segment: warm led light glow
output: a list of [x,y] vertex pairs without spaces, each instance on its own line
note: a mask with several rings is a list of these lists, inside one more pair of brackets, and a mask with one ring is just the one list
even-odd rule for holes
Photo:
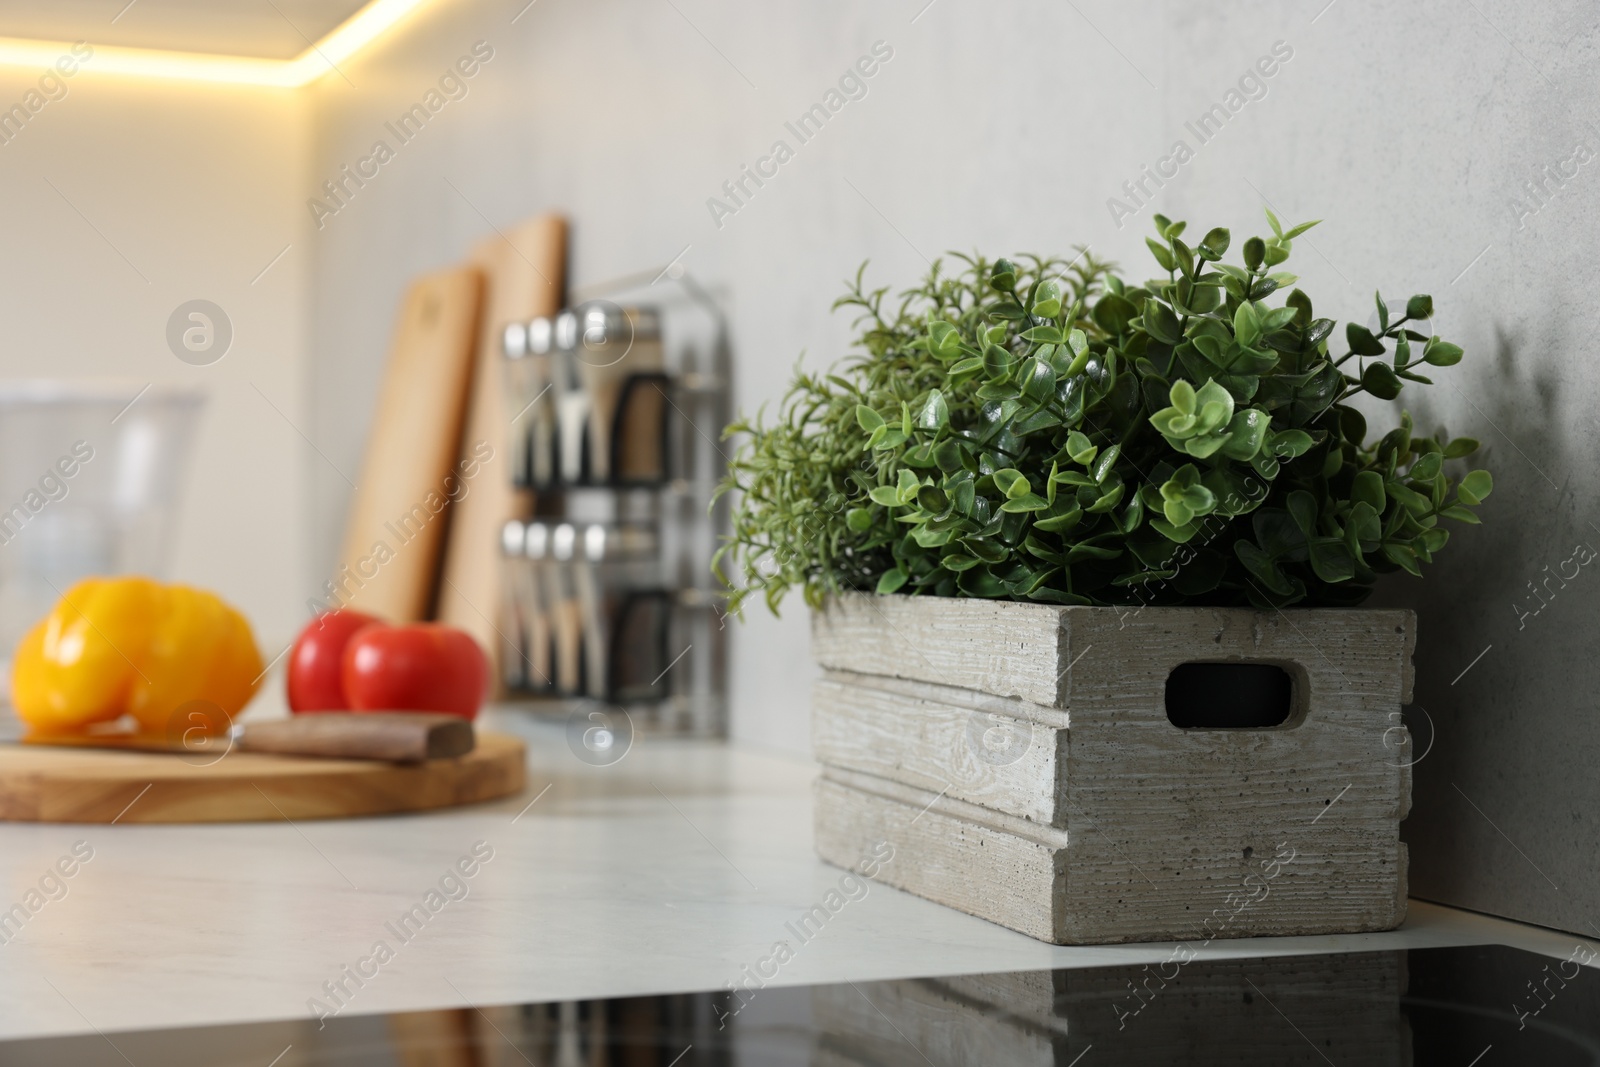
[[[387,30],[426,0],[373,0],[296,58],[287,60],[100,45],[91,41],[93,56],[82,64],[81,71],[86,72],[289,88],[301,86],[334,71],[335,67]],[[72,43],[16,38],[0,38],[0,65],[21,66],[42,69],[52,66],[61,56],[71,54]]]

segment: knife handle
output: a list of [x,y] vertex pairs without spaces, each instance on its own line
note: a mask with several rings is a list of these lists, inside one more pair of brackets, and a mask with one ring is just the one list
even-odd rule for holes
[[245,751],[286,755],[408,762],[463,756],[476,746],[472,722],[455,715],[413,712],[300,713],[285,719],[242,724],[236,728],[236,746]]

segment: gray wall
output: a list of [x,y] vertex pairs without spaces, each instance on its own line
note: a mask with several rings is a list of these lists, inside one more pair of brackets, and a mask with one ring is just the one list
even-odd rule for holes
[[[1366,319],[1374,289],[1392,299],[1427,291],[1436,297],[1435,330],[1466,347],[1464,363],[1435,374],[1435,388],[1402,397],[1423,426],[1479,438],[1497,483],[1479,528],[1459,527],[1425,582],[1402,579],[1382,590],[1383,602],[1415,607],[1419,614],[1417,709],[1407,716],[1416,735],[1415,806],[1404,832],[1412,851],[1412,894],[1585,933],[1600,934],[1600,730],[1595,703],[1599,567],[1569,561],[1580,542],[1600,548],[1596,503],[1596,327],[1595,209],[1600,203],[1600,145],[1593,59],[1600,42],[1600,10],[1588,4],[1439,3],[1391,6],[1341,0],[1311,23],[1325,0],[1307,6],[1234,8],[1220,21],[1183,7],[1167,22],[1165,127],[1176,136],[1272,38],[1290,41],[1296,55],[1187,167],[1191,173],[1167,190],[1168,213],[1249,225],[1263,197],[1294,219],[1327,219],[1296,246],[1295,261],[1321,313]],[[1543,180],[1543,166],[1576,172],[1535,202],[1523,184]],[[1526,585],[1560,570],[1573,579],[1551,579],[1548,607],[1526,617],[1515,607],[1542,608]]]
[[[313,436],[339,467],[356,466],[396,299],[406,276],[462,254],[481,233],[553,207],[575,219],[574,284],[581,285],[682,257],[693,273],[728,292],[734,315],[738,403],[747,409],[779,394],[797,355],[822,364],[844,355],[849,322],[825,309],[862,258],[881,282],[908,283],[942,249],[1062,251],[1078,241],[1139,268],[1151,211],[1258,233],[1263,200],[1292,220],[1327,220],[1297,245],[1294,263],[1321,313],[1365,321],[1373,293],[1436,295],[1436,329],[1467,347],[1468,358],[1425,397],[1406,398],[1423,422],[1481,438],[1498,483],[1480,529],[1461,530],[1426,584],[1399,584],[1382,595],[1421,612],[1418,702],[1438,729],[1417,770],[1417,805],[1409,824],[1416,893],[1576,930],[1600,921],[1595,816],[1600,785],[1600,730],[1589,721],[1596,671],[1585,649],[1596,614],[1587,566],[1539,615],[1519,620],[1513,606],[1527,584],[1600,535],[1591,524],[1595,380],[1581,339],[1594,331],[1596,270],[1588,262],[1599,167],[1589,162],[1520,222],[1512,201],[1541,166],[1600,149],[1591,63],[1600,39],[1592,6],[1483,0],[1400,6],[1360,0],[1209,6],[1090,2],[981,4],[973,0],[741,4],[725,1],[466,0],[430,11],[316,89],[313,183],[355,160],[478,39],[494,47],[494,58],[349,205],[312,234]],[[805,613],[796,602],[779,622],[755,614],[734,637],[734,733],[751,744],[806,748]],[[895,54],[812,142],[800,146],[782,125],[816,102],[879,39]],[[736,215],[714,223],[705,201],[782,137],[797,153]],[[1187,128],[1280,43],[1292,52],[1205,144]],[[1120,228],[1107,202],[1183,138],[1193,156]],[[326,470],[316,485],[314,545],[330,562],[349,488]]]

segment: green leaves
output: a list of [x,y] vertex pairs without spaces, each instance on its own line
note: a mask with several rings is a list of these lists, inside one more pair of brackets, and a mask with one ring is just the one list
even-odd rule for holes
[[920,508],[933,515],[939,515],[945,512],[950,506],[950,498],[944,490],[932,485],[923,485],[916,490],[915,501]]
[[1347,341],[1351,352],[1359,356],[1378,356],[1384,354],[1385,349],[1372,332],[1365,327],[1354,322],[1349,322],[1346,328]]
[[1044,498],[1032,493],[1025,493],[1014,498],[1009,497],[1001,504],[1000,509],[1003,513],[1026,513],[1046,510],[1051,504]]
[[1252,303],[1247,300],[1239,303],[1234,315],[1233,324],[1235,337],[1240,345],[1249,346],[1259,337],[1262,331],[1262,324]]
[[1440,452],[1430,452],[1417,459],[1413,464],[1409,472],[1410,480],[1417,481],[1431,482],[1441,472],[1443,456]]
[[1009,499],[1013,499],[1031,493],[1031,486],[1027,478],[1019,471],[1009,468],[1004,468],[994,472],[992,478],[996,489]]
[[991,382],[1003,382],[1008,379],[1016,359],[1010,351],[997,345],[990,343],[983,350],[982,363],[984,372]]
[[895,507],[902,503],[900,492],[895,486],[878,486],[872,488],[868,494],[869,498],[873,503],[887,507]]
[[953,325],[945,321],[935,320],[929,324],[928,350],[937,358],[946,362],[951,362],[959,358],[963,351],[960,334]]
[[1362,374],[1361,385],[1367,392],[1382,400],[1392,400],[1398,396],[1403,386],[1392,367],[1384,363],[1373,363],[1366,366]]
[[1381,515],[1385,509],[1387,499],[1385,494],[1383,477],[1379,472],[1372,470],[1359,472],[1354,478],[1351,496],[1352,501],[1365,504],[1374,512]]
[[1271,419],[1262,411],[1251,409],[1235,413],[1226,430],[1227,441],[1221,447],[1221,454],[1231,459],[1246,461],[1253,459],[1262,449]]
[[1040,283],[1035,292],[1031,313],[1036,316],[1053,319],[1060,314],[1062,306],[1062,293],[1059,284],[1052,279]]
[[1435,335],[1426,344],[1423,357],[1424,361],[1433,366],[1451,366],[1459,363],[1463,355],[1463,349],[1456,345],[1442,341]]
[[1170,406],[1150,416],[1150,423],[1176,447],[1181,447],[1176,443],[1185,440],[1196,433],[1198,400],[1198,393],[1187,380],[1179,379],[1170,386],[1169,395]]
[[1120,336],[1126,333],[1131,322],[1138,314],[1138,310],[1130,301],[1116,293],[1110,293],[1100,299],[1094,306],[1092,313],[1093,322],[1102,330],[1113,337]]
[[1198,469],[1192,464],[1186,464],[1160,487],[1163,513],[1168,523],[1176,527],[1186,526],[1195,519],[1209,514],[1215,509],[1216,501],[1214,494],[1201,483]]
[[1065,448],[1068,456],[1072,461],[1086,466],[1092,462],[1099,449],[1091,443],[1088,437],[1078,430],[1073,430],[1069,432]]
[[[1023,360],[1017,375],[1017,383],[1024,397],[1038,404],[1045,404],[1053,396],[1056,380],[1056,374],[1051,364],[1044,359],[1036,357],[1030,357]],[[1025,432],[1020,425],[1013,430],[1018,434],[1060,424],[1058,419],[1045,418],[1033,423],[1022,422],[1029,426]],[[1041,409],[1037,414],[1050,415]]]
[[1149,335],[1166,344],[1177,345],[1182,338],[1179,320],[1170,307],[1154,299],[1150,299],[1145,302],[1143,317],[1144,328]]
[[1474,470],[1464,477],[1456,493],[1463,504],[1476,506],[1489,496],[1493,486],[1492,477],[1488,470]]
[[1240,540],[1234,543],[1235,555],[1245,566],[1250,575],[1270,592],[1281,598],[1288,598],[1293,592],[1293,587],[1271,556],[1250,541]]
[[1346,350],[1330,351],[1339,322],[1319,317],[1285,265],[1297,237],[1315,223],[1287,227],[1269,213],[1270,235],[1235,242],[1219,227],[1188,245],[1183,224],[1155,215],[1156,236],[1146,243],[1161,273],[1144,283],[1118,277],[1084,249],[1074,257],[948,258],[901,298],[856,281],[838,304],[860,313],[857,352],[830,373],[801,372],[772,422],[742,419],[728,429],[740,440],[720,492],[739,491],[730,536],[715,565],[736,580],[730,604],[758,591],[774,610],[786,591],[799,587],[810,604],[845,588],[909,595],[1003,597],[1052,603],[1355,604],[1385,571],[1419,572],[1448,544],[1443,519],[1472,525],[1493,484],[1488,472],[1455,469],[1479,442],[1418,430],[1405,412],[1371,444],[1356,393],[1384,402],[1464,358],[1459,346],[1422,332],[1434,313],[1432,297],[1415,294],[1393,315],[1377,295],[1377,328],[1345,323]]
[[1250,237],[1245,243],[1243,249],[1243,256],[1246,268],[1252,272],[1256,271],[1264,261],[1266,246],[1260,237]]
[[1231,436],[1230,421],[1235,413],[1233,396],[1215,381],[1208,381],[1197,391],[1186,380],[1180,379],[1171,386],[1169,394],[1170,406],[1150,416],[1149,421],[1174,449],[1197,458],[1207,458],[1227,444]]
[[1290,459],[1298,457],[1308,451],[1313,446],[1314,441],[1311,435],[1302,430],[1284,430],[1271,434],[1269,449],[1273,456]]
[[1120,456],[1122,447],[1120,443],[1111,446],[1098,456],[1093,465],[1092,470],[1093,477],[1096,484],[1104,484],[1113,473],[1116,462]]
[[882,574],[875,586],[875,592],[880,595],[884,595],[898,592],[909,579],[909,575],[902,569],[897,567],[889,570]]
[[990,277],[990,287],[996,291],[1008,293],[1014,291],[1016,285],[1017,273],[1015,265],[1004,257],[995,262]]
[[868,433],[868,437],[862,448],[868,450],[889,450],[898,448],[906,443],[912,432],[909,406],[902,401],[900,423],[896,425],[888,423],[876,410],[866,405],[857,405],[854,412],[857,425]]
[[883,485],[872,487],[868,493],[868,498],[874,503],[887,507],[895,507],[911,503],[916,499],[916,495],[922,484],[911,470],[903,468],[899,472],[896,484],[891,486]]
[[1172,272],[1176,266],[1176,261],[1170,249],[1166,244],[1147,237],[1146,244],[1162,269]]
[[1310,543],[1308,549],[1309,560],[1313,571],[1319,579],[1330,584],[1348,581],[1356,575],[1356,556],[1341,539],[1333,538],[1319,538]]

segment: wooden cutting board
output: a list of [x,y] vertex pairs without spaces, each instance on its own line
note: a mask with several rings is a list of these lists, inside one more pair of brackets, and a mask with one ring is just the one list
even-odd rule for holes
[[63,823],[190,823],[307,820],[422,811],[491,800],[521,793],[525,785],[525,747],[521,739],[480,732],[475,750],[464,757],[411,764],[275,756],[236,751],[208,763],[195,754],[157,754],[15,745],[0,745],[0,820]]
[[[515,491],[511,482],[510,423],[513,413],[506,409],[501,337],[507,323],[556,314],[564,303],[567,223],[560,215],[545,215],[528,220],[480,243],[468,257],[485,272],[486,285],[477,356],[460,449],[463,458],[486,446],[494,452],[472,493],[453,506],[437,602],[436,619],[467,631],[479,640],[495,665],[521,653],[505,636],[501,625],[499,546],[502,527],[507,519],[525,517],[531,511],[531,500]],[[497,687],[505,673],[497,667],[494,674]]]
[[478,483],[502,480],[500,471],[466,478],[457,457],[478,338],[484,276],[475,266],[461,266],[418,277],[409,287],[402,302],[357,488],[353,496],[338,568],[333,578],[339,602],[401,624],[426,619],[432,608],[450,502],[485,489]]

